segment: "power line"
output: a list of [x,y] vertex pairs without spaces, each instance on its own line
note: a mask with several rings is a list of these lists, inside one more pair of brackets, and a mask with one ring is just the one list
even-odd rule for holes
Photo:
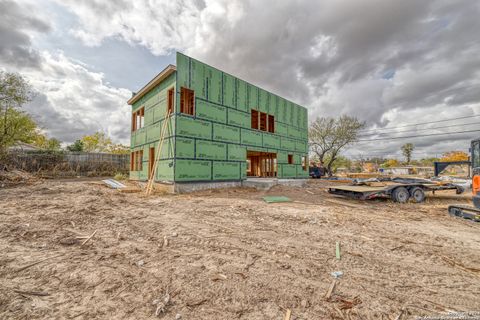
[[[439,129],[460,126],[475,125],[480,124],[480,122],[475,122],[473,123],[465,123],[452,125],[436,127],[420,129],[416,129],[416,131],[423,131]],[[376,134],[378,133],[366,134],[360,134],[359,137],[362,137],[379,135],[381,136],[386,134],[397,133],[410,132],[410,130],[405,130],[407,131],[400,131],[384,133]]]
[[462,131],[443,133],[430,134],[418,135],[407,136],[395,137],[380,138],[361,140],[357,140],[358,142],[362,142],[379,141],[386,140],[405,139],[416,138],[423,137],[436,136],[445,135],[458,134],[465,133],[480,132],[480,130],[469,130],[467,131]]
[[479,115],[474,115],[461,117],[448,119],[434,121],[419,123],[405,125],[401,126],[391,127],[382,128],[374,129],[369,129],[359,130],[362,131],[366,131],[364,132],[371,131],[388,130],[400,128],[415,126],[420,125],[436,123],[464,119],[479,117],[480,117],[480,113]]

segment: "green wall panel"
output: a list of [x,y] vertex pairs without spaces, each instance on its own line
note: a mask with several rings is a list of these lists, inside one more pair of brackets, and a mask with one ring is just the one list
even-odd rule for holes
[[178,135],[194,137],[198,138],[211,139],[211,127],[213,125],[209,122],[184,116],[177,116],[177,127],[176,134]]
[[170,160],[162,160],[158,161],[156,175],[156,179],[162,181],[173,181],[174,169],[174,163],[173,159],[168,159]]
[[263,112],[268,113],[268,92],[262,89],[260,89],[258,90],[259,100],[258,107],[259,111]]
[[250,128],[251,126],[251,116],[248,114],[244,112],[237,111],[233,109],[229,109],[227,110],[228,114],[228,124],[231,125],[239,126],[245,128]]
[[227,142],[239,143],[240,141],[240,130],[239,128],[226,125],[217,124],[213,124],[213,140],[215,140]]
[[245,129],[241,129],[241,143],[244,144],[262,146],[262,133],[257,131]]
[[280,138],[281,137],[266,133],[263,133],[263,145],[264,147],[275,148],[280,148]]
[[246,147],[244,146],[233,144],[228,144],[228,160],[245,161],[246,159]]
[[238,162],[219,162],[213,161],[213,180],[236,180],[240,179],[240,163]]
[[288,118],[287,113],[288,115],[288,107],[287,102],[285,99],[281,98],[280,102],[279,100],[281,113],[280,118],[282,123],[288,124]]
[[291,178],[296,177],[296,165],[282,164],[283,165],[278,165],[282,167],[282,176],[285,178]]
[[295,149],[295,140],[289,138],[283,137],[281,139],[281,148],[284,149],[294,151]]
[[288,134],[288,127],[287,125],[282,123],[276,122],[275,125],[276,125],[275,130],[276,133],[283,136],[287,136]]
[[301,131],[294,127],[290,127],[292,126],[288,127],[288,133],[287,135],[292,138],[295,138],[300,139],[301,137]]
[[206,92],[205,83],[206,85],[205,76],[205,66],[204,64],[193,59],[191,59],[190,62],[191,87],[195,92],[195,96],[201,98],[206,99]]
[[189,160],[177,159],[175,162],[175,181],[196,181],[211,180],[211,161]]
[[233,76],[224,73],[223,76],[223,103],[224,105],[229,107],[234,108],[236,107],[235,92],[236,87],[235,84],[235,79]]
[[237,95],[236,94],[237,100],[237,109],[244,111],[248,111],[251,109],[247,101],[248,96],[247,93],[247,84],[244,80],[237,79],[236,81]]
[[302,140],[296,140],[295,143],[295,150],[303,153],[307,153],[308,151],[308,147],[306,142]]
[[189,86],[189,58],[181,53],[177,53],[176,64],[177,62],[177,84],[179,88],[184,87],[188,88]]
[[144,124],[146,127],[152,124],[153,122],[154,115],[153,108],[151,108],[146,110],[145,111],[144,120]]
[[247,178],[247,174],[246,169],[247,171],[247,165],[246,161],[242,162],[241,163],[241,179],[245,179]]
[[279,151],[277,154],[277,159],[278,163],[288,163],[288,154],[287,152]]
[[175,153],[176,157],[181,158],[195,158],[195,140],[186,138],[182,138],[178,137],[176,139],[175,147],[176,151]]
[[248,94],[247,103],[247,107],[251,109],[255,109],[257,110],[259,109],[258,102],[258,92],[259,88],[258,88],[253,85],[247,83],[247,96]]
[[221,104],[222,102],[222,72],[211,67],[205,65],[205,74],[207,87],[208,99],[210,101]]
[[307,165],[307,170],[303,170],[303,168],[300,163],[299,165],[296,165],[296,176],[299,177],[308,177],[309,173],[308,172],[308,167]]
[[200,118],[206,119],[219,122],[226,123],[226,108],[222,106],[217,105],[198,99],[196,99],[196,116]]
[[199,159],[222,160],[226,160],[226,144],[224,143],[208,141],[200,140],[196,140],[196,158]]

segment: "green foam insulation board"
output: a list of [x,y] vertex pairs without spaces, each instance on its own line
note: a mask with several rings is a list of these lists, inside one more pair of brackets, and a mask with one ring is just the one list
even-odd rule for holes
[[263,200],[268,203],[272,203],[287,202],[291,202],[291,199],[287,197],[283,196],[265,196],[267,197],[263,197]]

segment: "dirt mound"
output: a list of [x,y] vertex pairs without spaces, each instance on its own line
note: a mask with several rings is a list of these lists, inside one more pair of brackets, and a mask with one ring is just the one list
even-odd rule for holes
[[17,169],[10,170],[3,168],[3,170],[0,170],[0,188],[4,188],[27,184],[31,184],[38,181],[38,178],[31,174],[27,172],[20,170],[15,170]]

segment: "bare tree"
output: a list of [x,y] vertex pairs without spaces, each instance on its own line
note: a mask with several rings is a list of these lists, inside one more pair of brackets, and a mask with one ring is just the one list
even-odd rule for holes
[[358,131],[365,127],[365,122],[360,122],[357,118],[343,115],[338,118],[326,118],[322,117],[315,120],[310,127],[309,132],[309,144],[311,151],[315,153],[323,164],[330,176],[332,173],[332,168],[333,164],[340,154],[342,149],[358,140]]

